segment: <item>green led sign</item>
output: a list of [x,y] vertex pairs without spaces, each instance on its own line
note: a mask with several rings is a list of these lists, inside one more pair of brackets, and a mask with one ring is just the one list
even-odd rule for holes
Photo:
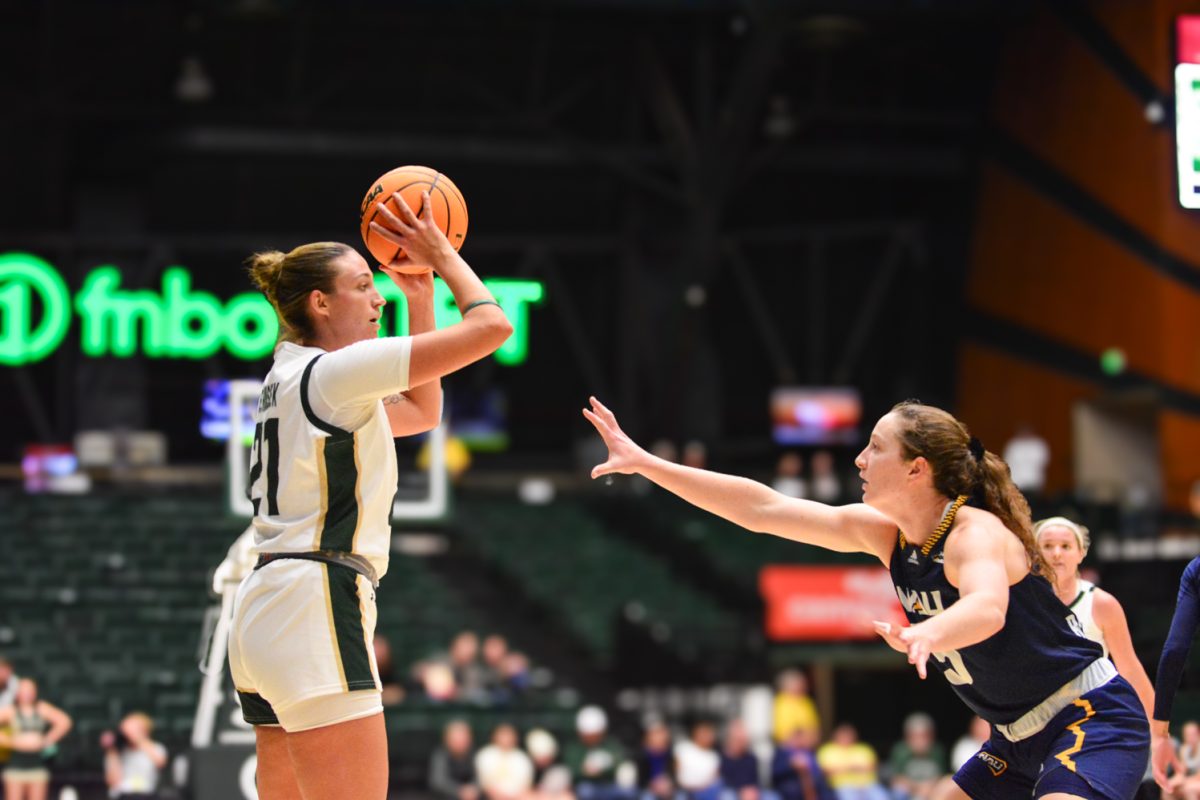
[[[249,360],[265,357],[274,349],[279,327],[274,310],[260,293],[241,293],[224,302],[211,293],[191,289],[191,273],[176,265],[163,272],[160,291],[121,288],[122,276],[117,267],[104,264],[89,272],[73,302],[67,286],[52,265],[35,255],[24,253],[0,254],[0,364],[17,366],[42,360],[53,352],[66,336],[72,307],[81,320],[81,352],[92,357],[208,358],[223,350],[238,359]],[[515,331],[494,356],[505,365],[521,364],[527,357],[529,334],[529,305],[542,302],[544,291],[539,281],[488,278],[485,282],[512,323]],[[389,304],[384,309],[380,334],[407,332],[404,296],[387,276],[376,275],[376,285]],[[435,317],[439,329],[460,319],[449,288],[439,279],[435,283]],[[41,320],[33,324],[35,306],[41,305]]]
[[[55,350],[65,336],[69,323],[69,293],[60,275],[45,261],[34,256],[20,253],[0,254],[0,364],[17,365],[41,360]],[[34,294],[42,305],[42,317],[36,328],[32,327]]]

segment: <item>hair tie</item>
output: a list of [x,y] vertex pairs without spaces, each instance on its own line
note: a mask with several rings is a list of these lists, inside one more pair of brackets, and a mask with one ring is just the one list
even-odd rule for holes
[[968,450],[976,462],[981,462],[984,458],[986,451],[983,445],[978,438],[971,436],[968,443]]

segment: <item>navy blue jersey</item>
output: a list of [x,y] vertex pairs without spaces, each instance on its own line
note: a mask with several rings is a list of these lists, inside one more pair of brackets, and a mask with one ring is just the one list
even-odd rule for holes
[[[1084,637],[1072,612],[1058,599],[1048,581],[1031,573],[1009,588],[1009,598],[1004,627],[988,639],[957,651],[934,653],[932,660],[965,703],[982,718],[993,724],[1009,725],[1028,712],[1102,656],[1102,646]],[[916,624],[947,609],[960,598],[958,590],[946,579],[943,566],[945,542],[952,532],[923,554],[920,546],[896,544],[890,562],[890,573],[909,622]]]
[[1171,623],[1170,630],[1162,651],[1156,678],[1154,720],[1169,721],[1173,699],[1181,678],[1193,638],[1200,627],[1200,556],[1188,563],[1181,578],[1176,608]]

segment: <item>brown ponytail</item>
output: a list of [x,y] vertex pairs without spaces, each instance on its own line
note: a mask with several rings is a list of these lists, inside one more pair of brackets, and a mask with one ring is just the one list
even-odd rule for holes
[[[898,435],[906,458],[924,457],[931,465],[935,489],[949,498],[967,494],[973,504],[996,515],[1008,529],[1018,536],[1025,550],[1033,572],[1045,576],[1053,574],[1045,568],[1033,534],[1030,508],[1027,501],[1011,479],[1008,465],[996,454],[982,449],[972,438],[964,425],[946,411],[911,400],[897,404],[892,410],[902,421]],[[982,454],[978,459],[972,449]]]
[[313,339],[315,332],[307,311],[308,296],[315,290],[332,294],[337,271],[331,262],[352,251],[347,245],[335,242],[320,242],[302,245],[285,254],[279,251],[267,251],[253,254],[246,260],[246,268],[252,282],[270,301],[279,318],[280,328],[279,340],[300,343]]

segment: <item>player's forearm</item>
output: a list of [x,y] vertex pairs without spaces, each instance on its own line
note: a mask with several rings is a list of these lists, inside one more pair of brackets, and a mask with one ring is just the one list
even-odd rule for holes
[[464,310],[473,303],[482,300],[495,300],[491,293],[463,258],[448,243],[444,252],[440,253],[436,266],[436,271],[450,289],[460,311]]
[[[441,417],[443,395],[440,377],[413,387],[404,393],[408,400],[435,426]],[[408,301],[409,334],[416,335],[436,330],[436,326],[432,292],[428,296]]]
[[933,652],[944,652],[961,649],[985,640],[1002,629],[1005,621],[1005,613],[1001,603],[992,595],[982,592],[961,597],[943,612],[921,623],[930,639]]
[[644,463],[639,464],[638,472],[659,486],[700,508],[751,530],[756,530],[760,518],[756,511],[769,502],[774,493],[769,487],[750,479],[684,466],[647,454]]

